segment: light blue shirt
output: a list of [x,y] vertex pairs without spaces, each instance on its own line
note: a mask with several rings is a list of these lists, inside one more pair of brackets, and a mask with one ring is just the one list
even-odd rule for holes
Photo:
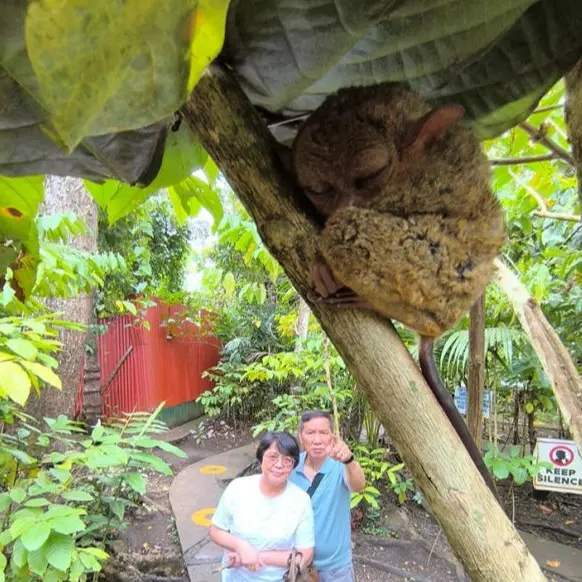
[[[346,567],[352,563],[351,544],[350,506],[351,494],[345,478],[345,468],[344,464],[328,457],[318,471],[324,475],[312,498],[315,529],[315,541],[314,564],[319,571],[326,572]],[[290,476],[290,481],[306,491],[312,483],[304,473],[305,453],[301,453],[299,463]]]

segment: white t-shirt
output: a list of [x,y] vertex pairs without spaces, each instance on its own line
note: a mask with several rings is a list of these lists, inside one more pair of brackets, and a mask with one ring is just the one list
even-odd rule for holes
[[[277,550],[290,550],[294,547],[299,548],[314,548],[314,532],[313,513],[309,496],[295,484],[289,482],[282,494],[272,498],[266,497],[261,492],[259,486],[260,474],[234,479],[225,489],[211,522],[217,527],[247,541],[258,551]],[[222,570],[222,582],[280,582],[286,569],[272,566],[264,566],[257,572],[251,572],[243,567]]]

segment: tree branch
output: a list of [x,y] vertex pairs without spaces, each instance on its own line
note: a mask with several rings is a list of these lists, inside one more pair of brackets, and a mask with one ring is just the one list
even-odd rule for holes
[[546,319],[538,304],[531,296],[518,278],[499,258],[495,263],[496,267],[496,283],[505,293],[510,301],[523,329],[526,333],[542,365],[551,385],[565,422],[569,425],[578,447],[582,451],[582,381],[568,352],[555,331]]
[[547,205],[543,197],[533,188],[526,182],[522,180],[515,174],[510,172],[515,179],[537,202],[540,209],[532,214],[539,217],[560,220],[577,222],[581,222],[581,217],[577,215],[573,215],[564,213],[556,213],[548,211]]
[[519,125],[525,132],[529,134],[532,139],[542,144],[553,152],[558,157],[565,161],[573,167],[575,167],[575,162],[573,156],[566,150],[560,146],[550,138],[546,134],[545,130],[541,127],[537,128],[527,121],[523,121]]
[[572,147],[573,157],[575,161],[578,181],[578,193],[581,210],[582,213],[582,60],[580,60],[565,77],[565,89],[566,95],[565,112],[565,116],[568,133],[569,141]]
[[556,159],[560,159],[557,155],[553,153],[548,153],[550,154],[545,154],[533,156],[528,156],[509,158],[493,158],[489,160],[492,165],[519,165],[547,161]]
[[307,292],[311,284],[309,268],[316,254],[316,225],[300,211],[302,200],[283,171],[275,153],[276,143],[237,84],[225,72],[213,65],[207,69],[182,112],[187,123],[200,137],[202,144],[214,159],[256,223],[259,232],[269,250],[280,262],[296,288],[308,301],[314,314],[333,342],[390,435],[430,505],[469,576],[476,582],[514,582],[521,579],[536,582],[545,579],[537,563],[484,482],[390,322],[384,318],[364,310],[339,310],[327,305],[309,302]]

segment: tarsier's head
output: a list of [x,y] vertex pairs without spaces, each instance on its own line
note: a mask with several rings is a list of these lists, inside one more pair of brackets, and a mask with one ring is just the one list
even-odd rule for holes
[[300,130],[293,144],[293,163],[298,182],[317,210],[326,217],[342,207],[362,205],[381,194],[386,184],[395,180],[411,160],[419,161],[426,148],[443,136],[447,131],[463,114],[463,107],[456,105],[449,105],[433,109],[414,93],[400,86],[384,84],[364,90],[360,88],[345,89],[330,97],[313,113]]

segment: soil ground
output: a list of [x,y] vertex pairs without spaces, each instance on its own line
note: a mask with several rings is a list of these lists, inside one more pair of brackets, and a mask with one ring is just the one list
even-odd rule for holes
[[[353,535],[353,550],[357,581],[375,582],[413,580],[417,582],[454,582],[467,580],[462,569],[458,566],[444,535],[437,522],[422,506],[411,500],[399,506],[393,493],[386,493],[381,501],[382,513],[372,522],[368,522]],[[151,473],[145,503],[130,514],[128,528],[121,533],[117,556],[108,563],[103,579],[113,582],[187,582],[188,578],[183,563],[181,551],[168,500],[168,491],[173,477]],[[515,488],[502,484],[500,492],[509,516],[514,515],[517,527],[545,538],[582,549],[582,500],[577,496],[552,493],[544,499],[535,498],[531,485]],[[253,440],[247,427],[242,426],[235,429],[225,423],[207,419],[196,425],[178,445],[189,457],[182,459],[163,452],[158,453],[173,466],[175,475],[188,465],[204,458],[248,443]],[[549,580],[559,582],[567,579],[545,570]]]

